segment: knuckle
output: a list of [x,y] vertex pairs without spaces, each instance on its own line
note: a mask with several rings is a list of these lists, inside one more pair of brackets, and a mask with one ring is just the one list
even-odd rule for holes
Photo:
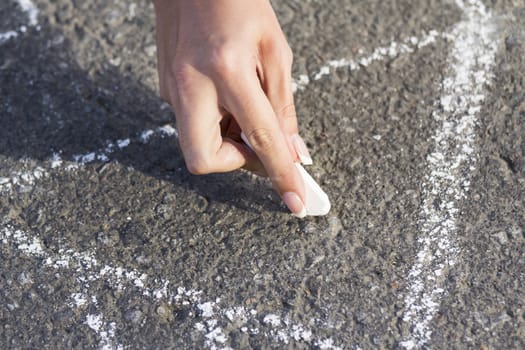
[[199,157],[190,157],[186,159],[186,166],[189,172],[194,175],[203,175],[208,174],[212,172],[212,169],[209,161],[208,161],[203,157],[197,156]]
[[287,104],[283,107],[279,109],[276,113],[279,118],[286,119],[295,119],[296,117],[296,111],[295,106],[293,102]]
[[217,73],[222,76],[229,75],[233,73],[239,69],[238,60],[239,62],[238,54],[234,48],[230,45],[223,45],[216,48],[211,52],[209,59],[209,64],[212,69]]
[[263,128],[259,128],[254,130],[248,135],[248,139],[256,152],[263,152],[267,151],[272,148],[275,142],[274,135],[267,129]]
[[267,46],[267,50],[269,50],[269,54],[275,58],[273,59],[288,67],[291,67],[293,63],[293,53],[290,47],[286,41],[271,41]]

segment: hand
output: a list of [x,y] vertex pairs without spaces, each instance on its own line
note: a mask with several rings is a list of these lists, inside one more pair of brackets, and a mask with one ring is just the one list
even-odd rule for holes
[[[304,216],[304,184],[294,164],[299,158],[305,162],[311,162],[306,146],[298,134],[297,120],[291,88],[292,54],[273,10],[268,0],[154,0],[157,23],[158,62],[161,97],[171,104],[175,112],[180,145],[189,171],[195,174],[231,171],[243,167],[253,171],[266,173],[292,213],[298,216]],[[255,154],[240,140],[241,129],[246,134]]]

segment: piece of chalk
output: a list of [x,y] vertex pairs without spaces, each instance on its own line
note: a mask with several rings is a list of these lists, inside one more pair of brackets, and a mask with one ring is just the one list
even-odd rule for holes
[[295,163],[296,166],[300,174],[303,179],[305,186],[305,204],[307,215],[314,216],[320,216],[328,214],[331,207],[330,201],[327,195],[316,182],[311,176],[304,168],[301,164]]
[[[294,163],[298,170],[303,180],[305,187],[305,202],[306,214],[312,216],[319,216],[326,215],[329,211],[331,207],[330,201],[327,195],[316,182],[306,170],[304,169],[302,165],[298,163]],[[244,142],[253,150],[253,149],[247,138],[244,133],[241,133],[241,137]]]

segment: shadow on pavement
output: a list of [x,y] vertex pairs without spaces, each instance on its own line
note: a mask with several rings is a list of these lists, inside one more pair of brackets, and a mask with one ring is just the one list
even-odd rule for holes
[[[169,123],[173,124],[174,118],[169,108],[162,109],[160,99],[155,92],[124,75],[108,64],[102,62],[98,73],[91,75],[76,64],[71,47],[59,32],[43,27],[39,32],[34,29],[16,39],[5,42],[0,47],[0,154],[17,160],[27,158],[43,161],[48,159],[57,151],[64,160],[71,161],[75,155],[89,153],[105,147],[108,141],[129,138],[137,138],[145,129],[154,129]],[[168,178],[178,186],[198,193],[207,199],[233,205],[245,211],[251,211],[249,204],[255,202],[269,211],[283,211],[279,204],[266,198],[272,191],[269,185],[262,184],[241,172],[203,176],[193,176],[187,172],[176,139],[166,137],[161,139],[157,137],[148,144],[133,144],[124,150],[113,153],[111,159],[149,175],[164,180]]]

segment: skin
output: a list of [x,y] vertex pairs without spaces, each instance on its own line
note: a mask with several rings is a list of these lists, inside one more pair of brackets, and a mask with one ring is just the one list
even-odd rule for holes
[[[291,87],[292,53],[269,1],[262,0],[154,0],[157,26],[158,64],[161,97],[172,105],[175,113],[180,145],[189,171],[194,174],[204,174],[218,172],[227,172],[242,168],[269,176],[275,188],[292,213],[299,215],[304,211],[304,184],[294,164],[301,156],[309,158],[306,146],[298,134],[297,120]],[[252,146],[253,151],[241,140],[240,135],[242,129]]]

